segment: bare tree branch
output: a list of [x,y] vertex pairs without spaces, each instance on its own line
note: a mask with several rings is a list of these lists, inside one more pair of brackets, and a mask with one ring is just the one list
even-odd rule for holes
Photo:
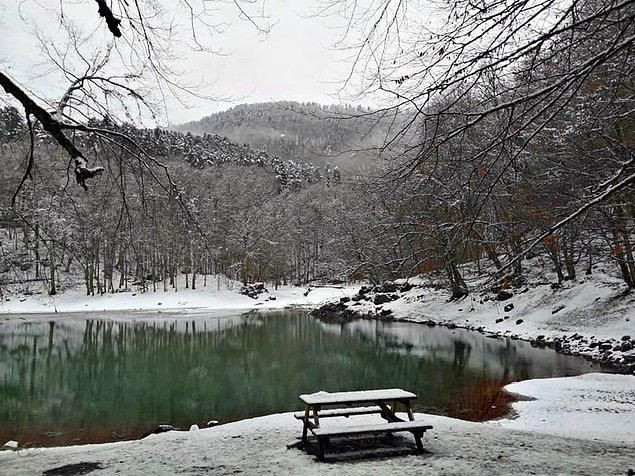
[[107,6],[106,0],[95,0],[98,5],[98,12],[100,16],[104,18],[107,24],[108,28],[114,36],[118,38],[122,36],[121,32],[120,27],[121,20],[115,17],[112,11],[108,5]]

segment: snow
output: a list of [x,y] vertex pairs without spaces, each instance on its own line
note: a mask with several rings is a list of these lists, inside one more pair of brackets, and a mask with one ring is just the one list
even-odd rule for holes
[[505,387],[508,392],[533,399],[513,402],[513,409],[518,414],[517,418],[498,420],[495,424],[503,427],[538,432],[544,432],[556,435],[622,443],[635,443],[635,376],[598,373],[591,373],[573,377],[529,380],[510,384]]
[[[68,312],[141,310],[146,311],[197,309],[208,310],[233,309],[237,310],[252,309],[278,309],[292,306],[313,307],[324,301],[351,295],[356,288],[352,286],[330,287],[307,287],[281,286],[276,290],[270,288],[268,293],[262,293],[256,300],[239,293],[240,283],[214,276],[208,276],[207,286],[203,286],[203,276],[197,276],[197,290],[185,289],[185,281],[183,277],[179,280],[177,291],[170,289],[164,292],[162,283],[157,283],[158,290],[143,293],[134,291],[126,292],[108,293],[101,295],[87,296],[83,286],[77,286],[59,293],[54,296],[49,296],[44,292],[27,296],[21,295],[7,296],[0,304],[0,314],[19,314]],[[268,299],[275,296],[275,300]]]
[[417,398],[415,394],[401,389],[380,389],[378,390],[339,392],[326,392],[322,391],[311,394],[304,394],[299,397],[303,402],[310,405],[323,404],[346,403],[366,402],[378,400],[411,399]]
[[[301,474],[305,475],[344,474],[350,475],[389,474],[411,475],[466,474],[623,474],[633,465],[634,444],[566,438],[545,434],[497,427],[490,424],[468,422],[434,415],[416,414],[416,421],[434,426],[423,438],[426,454],[415,455],[413,437],[406,433],[390,437],[364,438],[355,447],[352,439],[333,439],[326,453],[327,463],[318,462],[315,456],[297,449],[287,449],[286,445],[296,442],[301,432],[302,423],[294,419],[292,412],[250,419],[191,432],[170,432],[151,436],[141,440],[97,445],[23,450],[0,453],[0,467],[4,473],[14,475],[40,474],[45,470],[82,462],[100,463],[101,469],[90,474],[117,474],[136,475],[181,473],[186,474]],[[331,418],[323,421],[324,428],[345,425],[378,423],[384,421],[375,416],[354,416],[349,419]]]
[[[384,309],[391,309],[397,315],[408,315],[414,320],[430,319],[477,327],[482,326],[491,331],[517,335],[527,338],[534,338],[540,335],[558,336],[568,332],[585,333],[600,338],[617,338],[623,335],[633,335],[635,331],[635,296],[617,298],[623,291],[620,280],[601,273],[584,278],[575,283],[567,282],[559,289],[552,289],[549,283],[521,289],[511,298],[502,302],[494,300],[483,301],[478,295],[472,295],[462,300],[448,302],[447,291],[428,288],[415,288],[408,293],[410,299],[397,301],[384,305]],[[509,304],[515,305],[511,311],[505,312],[504,307]],[[564,306],[560,311],[553,313],[559,306]],[[518,319],[524,320],[521,324],[515,324]],[[502,322],[495,321],[502,318]]]
[[19,445],[20,444],[16,441],[14,440],[10,440],[5,443],[1,449],[8,450],[14,450],[18,449]]

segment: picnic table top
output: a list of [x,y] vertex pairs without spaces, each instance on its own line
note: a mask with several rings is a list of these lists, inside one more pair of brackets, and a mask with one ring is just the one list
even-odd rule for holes
[[358,403],[374,401],[412,399],[417,399],[417,394],[400,389],[379,389],[377,390],[338,392],[329,392],[321,391],[311,394],[303,394],[299,396],[300,400],[309,405],[345,404],[350,403]]

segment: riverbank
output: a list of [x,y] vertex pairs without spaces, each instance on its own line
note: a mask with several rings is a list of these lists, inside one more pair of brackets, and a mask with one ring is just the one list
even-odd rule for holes
[[[295,441],[301,428],[290,413],[265,416],[192,432],[171,432],[129,442],[0,452],[0,474],[34,474],[68,465],[91,462],[96,474],[164,474],[168,473],[257,474],[499,474],[624,474],[633,464],[635,452],[634,439],[635,377],[605,374],[586,374],[578,377],[534,380],[511,384],[507,390],[531,398],[513,403],[517,418],[475,423],[445,417],[421,414],[417,417],[435,426],[425,437],[426,455],[413,455],[414,445],[409,435],[379,441],[365,440],[366,453],[359,446],[343,445],[344,453],[335,451],[328,463],[318,463],[313,456],[285,446]],[[304,288],[290,288],[259,295],[257,300],[238,294],[237,290],[201,289],[175,293],[122,294],[90,297],[68,291],[55,297],[55,306],[73,312],[119,309],[155,310],[220,309],[228,307],[247,309],[282,307],[297,305],[313,307],[328,298],[338,310],[368,308],[373,318],[405,320],[430,323],[426,312],[443,312],[446,326],[463,326],[459,319],[469,315],[469,326],[474,329],[480,321],[481,332],[497,336],[511,334],[500,329],[495,332],[485,330],[492,309],[504,308],[498,313],[527,319],[526,337],[538,343],[555,343],[564,327],[578,333],[595,330],[598,337],[623,332],[622,326],[630,322],[629,296],[619,298],[620,288],[588,282],[549,295],[541,286],[520,291],[504,301],[482,297],[471,311],[465,311],[465,304],[476,299],[448,302],[444,292],[427,286],[422,280],[406,283],[400,282],[364,291],[361,299],[358,287],[314,288],[307,295]],[[541,321],[534,316],[545,316],[549,303],[553,305],[567,295],[572,297],[566,304],[583,316],[583,303],[607,301],[607,318],[593,323],[577,323],[570,312],[549,314],[557,317]],[[5,312],[50,312],[51,301],[30,296],[24,302],[15,297],[14,307],[5,306]],[[375,304],[375,297],[389,296],[387,303]],[[511,318],[502,320],[511,330],[522,324],[509,323]],[[535,332],[544,332],[544,338],[532,337]],[[353,417],[363,423],[372,417]],[[509,312],[503,309],[511,302],[515,305]],[[518,331],[511,336],[519,338],[523,335]],[[327,424],[338,424],[337,420],[327,420]]]
[[538,346],[547,346],[565,354],[578,355],[607,365],[625,373],[635,373],[635,293],[626,293],[621,280],[597,270],[592,276],[584,276],[577,281],[555,286],[542,275],[533,277],[533,281],[495,292],[491,290],[471,294],[462,299],[450,300],[448,292],[422,277],[388,283],[378,286],[363,286],[351,297],[346,296],[323,305],[312,314],[325,319],[384,319],[463,328],[480,332],[492,338],[507,338],[527,340]]
[[240,293],[243,287],[240,283],[218,276],[208,276],[207,285],[203,285],[203,277],[199,276],[196,290],[186,288],[184,277],[179,278],[178,287],[163,291],[163,284],[158,282],[156,292],[150,287],[145,293],[132,288],[128,291],[91,295],[86,295],[85,288],[81,285],[68,286],[53,296],[49,296],[45,289],[36,286],[26,294],[22,291],[6,294],[0,302],[0,314],[30,314],[120,311],[207,310],[220,310],[281,309],[287,307],[314,307],[325,301],[352,295],[356,291],[356,286],[280,286],[276,289],[265,287],[251,297]]
[[[237,474],[461,474],[625,474],[634,465],[635,445],[629,431],[635,424],[634,377],[608,374],[587,374],[581,377],[550,379],[551,386],[570,390],[574,399],[569,402],[572,408],[591,407],[603,402],[610,406],[615,394],[629,399],[619,411],[621,424],[613,427],[610,435],[599,431],[596,436],[580,431],[574,422],[586,416],[586,411],[557,412],[558,436],[551,434],[554,426],[543,420],[531,407],[519,408],[519,418],[510,422],[536,421],[531,432],[508,428],[499,422],[474,423],[440,416],[417,414],[416,418],[431,424],[435,428],[424,437],[425,455],[414,455],[414,444],[410,435],[365,439],[356,446],[334,441],[326,463],[318,462],[314,456],[296,449],[286,449],[287,444],[295,442],[301,431],[300,423],[288,413],[259,417],[197,431],[163,433],[140,440],[106,444],[0,452],[0,467],[6,474],[17,475],[40,474],[44,471],[81,463],[95,470],[90,474]],[[619,390],[610,394],[595,393],[599,400],[574,392],[579,386],[578,379],[595,388],[609,385]],[[325,425],[350,424],[350,420],[327,419]],[[350,418],[361,423],[369,422],[376,417],[359,416]]]

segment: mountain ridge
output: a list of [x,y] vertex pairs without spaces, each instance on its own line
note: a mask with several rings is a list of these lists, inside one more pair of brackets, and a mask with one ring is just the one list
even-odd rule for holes
[[285,160],[305,161],[318,165],[332,164],[344,168],[356,167],[372,159],[377,154],[368,150],[377,147],[381,142],[381,130],[373,130],[372,109],[358,106],[321,105],[313,102],[301,103],[293,101],[279,101],[237,105],[225,111],[214,113],[197,120],[173,126],[172,130],[200,135],[213,133],[224,136],[237,143],[244,143]]

